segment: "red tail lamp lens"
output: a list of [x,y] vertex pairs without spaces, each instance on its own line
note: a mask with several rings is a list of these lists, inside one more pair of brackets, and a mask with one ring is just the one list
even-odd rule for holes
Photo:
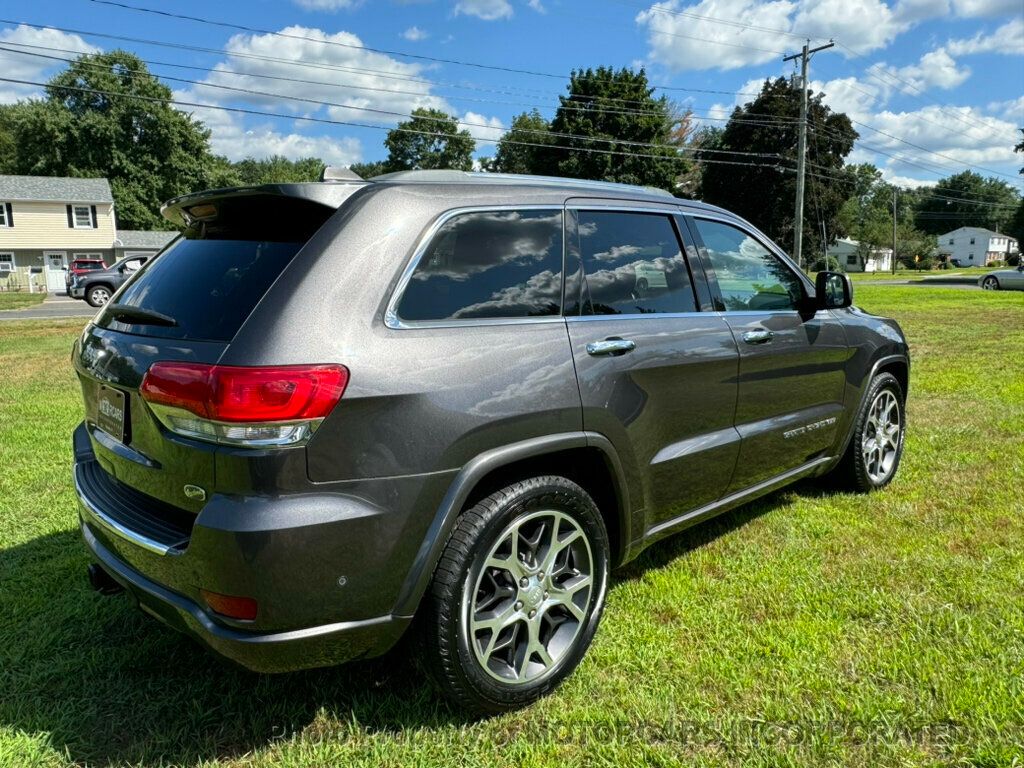
[[291,421],[322,418],[328,414],[342,397],[349,378],[348,369],[340,365],[251,367],[221,366],[189,363],[159,362],[153,364],[145,375],[141,388],[142,397],[150,403],[185,409],[203,418],[227,422],[258,422]]
[[203,599],[212,610],[221,615],[238,620],[254,620],[258,612],[258,605],[255,599],[247,597],[226,595],[202,589],[200,593]]

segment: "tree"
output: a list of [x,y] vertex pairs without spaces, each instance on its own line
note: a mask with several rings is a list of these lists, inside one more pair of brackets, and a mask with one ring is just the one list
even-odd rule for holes
[[[1006,231],[1009,235],[1017,240],[1019,249],[1024,249],[1024,199],[1022,199],[1014,212],[1013,216],[1007,225]],[[1015,266],[1020,263],[1021,257],[1019,251],[1018,254],[1008,257],[1007,262]],[[1024,139],[1013,148],[1015,152],[1024,153]],[[1020,175],[1024,175],[1024,166],[1019,171]],[[1024,129],[1020,129],[1022,134],[1024,134]]]
[[1020,200],[1020,196],[1010,184],[995,178],[985,178],[971,171],[965,171],[939,181],[935,188],[923,190],[921,200],[915,211],[915,223],[919,229],[929,234],[938,235],[961,227],[972,226],[998,231],[1005,231]]
[[436,109],[417,108],[413,111],[411,120],[399,123],[398,127],[389,131],[384,143],[390,154],[385,162],[388,171],[396,171],[418,169],[444,169],[471,170],[475,142],[468,131],[459,129],[456,118]]
[[552,121],[549,148],[538,151],[538,172],[549,175],[647,185],[672,191],[677,177],[686,167],[673,143],[673,127],[678,127],[678,115],[673,113],[666,98],[654,98],[644,70],[600,68],[572,71],[567,96],[560,96],[560,104]]
[[[720,149],[757,153],[766,157],[743,158],[714,157],[752,163],[748,165],[706,163],[702,173],[702,194],[705,201],[725,206],[748,219],[779,243],[792,248],[794,228],[795,173],[801,94],[799,85],[784,78],[765,82],[756,100],[734,110],[721,138]],[[852,179],[843,169],[845,159],[858,136],[846,114],[832,112],[822,101],[823,93],[808,96],[808,171],[803,223],[804,253],[810,255],[823,250],[822,227],[827,241],[833,241],[839,226],[839,212],[848,196]]]
[[539,155],[543,147],[531,146],[548,144],[550,140],[548,134],[550,127],[547,121],[535,108],[532,112],[520,114],[513,118],[510,129],[499,139],[494,157],[485,164],[485,169],[494,172],[524,174],[534,174],[543,172],[542,160]]
[[232,165],[239,178],[240,184],[253,185],[276,183],[292,183],[318,181],[325,166],[324,161],[314,157],[303,158],[293,161],[279,155],[275,155],[268,158],[258,160],[252,157],[248,157]]
[[209,132],[199,121],[170,106],[171,90],[149,74],[140,58],[123,51],[82,56],[49,81],[45,99],[22,103],[14,116],[15,172],[36,175],[87,177],[105,177],[110,181],[116,204],[118,227],[133,229],[164,228],[171,226],[159,214],[160,205],[169,198],[214,185],[223,175],[223,166],[215,162],[209,150]]
[[385,161],[375,161],[364,163],[352,163],[348,168],[364,179],[369,179],[387,172]]

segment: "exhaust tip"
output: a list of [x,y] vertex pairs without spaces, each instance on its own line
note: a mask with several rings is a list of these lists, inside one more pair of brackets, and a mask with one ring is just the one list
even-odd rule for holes
[[115,595],[124,591],[124,588],[115,580],[98,564],[92,563],[87,568],[87,572],[89,583],[93,590],[102,595]]

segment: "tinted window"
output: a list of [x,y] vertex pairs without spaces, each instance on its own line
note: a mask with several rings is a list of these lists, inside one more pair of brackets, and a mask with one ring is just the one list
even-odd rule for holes
[[707,255],[716,277],[726,311],[767,310],[795,310],[803,294],[800,280],[786,264],[743,230],[725,223],[697,218],[694,222],[705,246]]
[[460,213],[444,223],[422,255],[406,287],[398,307],[398,315],[405,321],[485,318],[529,317],[555,315],[560,313],[562,256],[562,216],[560,211],[502,211]]
[[167,315],[177,321],[178,326],[132,325],[113,320],[105,310],[98,318],[98,325],[148,335],[174,338],[229,341],[303,243],[236,240],[213,240],[181,239],[136,272],[117,299],[117,303],[140,307]]
[[697,309],[688,271],[672,221],[666,215],[580,211],[578,215],[579,247],[585,275],[584,315],[692,312]]

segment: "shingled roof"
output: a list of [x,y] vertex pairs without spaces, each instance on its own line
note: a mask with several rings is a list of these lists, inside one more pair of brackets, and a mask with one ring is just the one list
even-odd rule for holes
[[113,203],[112,193],[106,178],[84,178],[0,175],[0,201],[47,201],[71,203]]

